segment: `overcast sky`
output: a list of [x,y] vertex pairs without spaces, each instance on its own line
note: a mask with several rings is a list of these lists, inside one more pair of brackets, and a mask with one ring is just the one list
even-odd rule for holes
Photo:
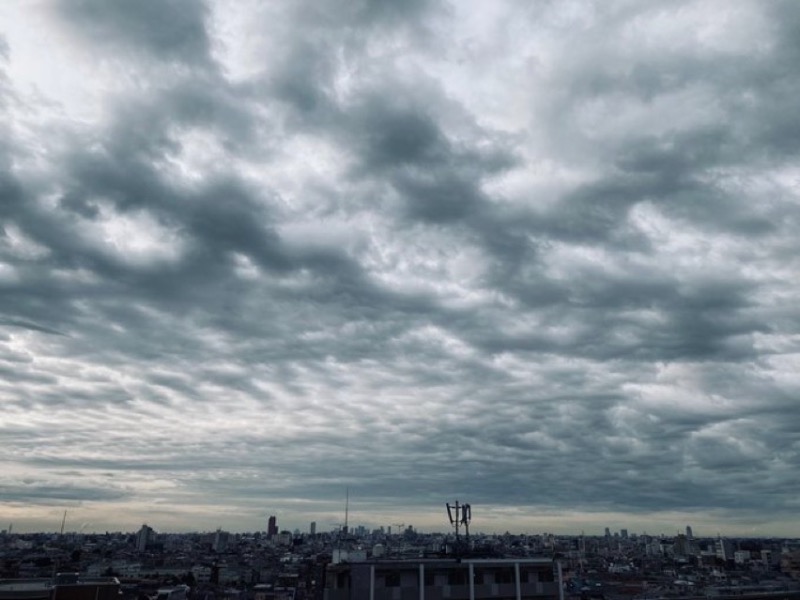
[[57,530],[66,508],[68,530],[133,530],[145,522],[159,530],[263,530],[272,513],[281,527],[330,529],[343,519],[345,488],[350,488],[352,523],[376,526],[404,522],[428,531],[446,529],[445,502],[460,499],[473,505],[473,530],[600,533],[606,527],[671,534],[691,523],[696,534],[800,535],[800,7],[794,0],[687,1],[189,0],[4,0],[0,5],[0,520],[18,530]]

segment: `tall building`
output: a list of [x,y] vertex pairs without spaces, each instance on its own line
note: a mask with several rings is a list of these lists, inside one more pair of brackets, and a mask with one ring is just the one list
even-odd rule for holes
[[218,553],[226,552],[227,548],[229,539],[229,533],[225,531],[218,529],[215,533],[214,537],[213,546],[213,550]]
[[673,548],[673,552],[676,557],[684,557],[689,555],[690,551],[690,542],[688,537],[679,533],[674,540]]
[[693,541],[693,536],[692,527],[688,525],[686,527],[686,532],[685,534],[687,539],[691,541],[692,539]]
[[144,552],[149,544],[155,540],[155,532],[152,528],[145,524],[144,523],[137,533],[136,542],[136,548],[138,552]]
[[311,521],[309,529],[310,535],[314,536],[316,533],[316,523],[315,521]]
[[733,549],[733,545],[728,539],[724,539],[718,536],[718,538],[715,543],[715,553],[717,558],[724,561],[732,560],[734,551]]
[[268,520],[268,524],[267,533],[268,538],[271,538],[278,534],[278,529],[276,520],[276,516],[270,516]]
[[621,529],[620,534],[621,538],[624,539],[628,539],[628,530],[626,529]]

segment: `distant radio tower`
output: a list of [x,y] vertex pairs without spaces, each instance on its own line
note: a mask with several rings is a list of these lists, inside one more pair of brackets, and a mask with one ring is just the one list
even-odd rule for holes
[[345,514],[344,533],[347,534],[349,530],[348,529],[349,507],[349,487],[350,486],[346,487],[346,499]]
[[63,514],[60,532],[60,535],[63,535],[64,533],[65,522],[67,513],[66,509]]

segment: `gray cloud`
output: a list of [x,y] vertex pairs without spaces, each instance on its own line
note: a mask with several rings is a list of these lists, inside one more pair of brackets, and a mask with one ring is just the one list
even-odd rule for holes
[[[580,6],[570,13],[561,3],[462,7],[428,2],[289,3],[260,8],[173,2],[142,3],[53,3],[47,20],[75,71],[56,90],[43,78],[32,87],[19,73],[43,73],[23,38],[12,32],[0,49],[0,109],[4,136],[0,144],[0,435],[9,511],[30,527],[53,521],[47,507],[69,502],[72,510],[91,510],[96,528],[133,527],[146,515],[158,515],[160,529],[218,526],[254,530],[266,512],[281,510],[283,522],[335,518],[346,485],[369,523],[385,524],[397,507],[426,528],[441,528],[440,503],[458,495],[483,512],[487,529],[537,528],[538,518],[577,514],[600,530],[608,516],[625,513],[634,525],[679,515],[721,531],[763,526],[765,535],[792,527],[800,451],[797,436],[798,211],[794,107],[798,83],[796,27],[799,15],[792,3],[745,3],[720,15],[704,3]],[[81,93],[97,105],[96,115],[82,112]],[[134,522],[112,524],[121,506]],[[97,79],[74,87],[79,72]]]
[[179,0],[150,0],[133,4],[119,1],[103,2],[96,0],[81,0],[77,2],[56,2],[55,7],[63,21],[75,29],[78,35],[113,52],[116,47],[122,54],[144,55],[158,60],[177,61],[188,65],[201,64],[208,60],[210,44],[205,23],[206,10],[204,2],[187,2]]

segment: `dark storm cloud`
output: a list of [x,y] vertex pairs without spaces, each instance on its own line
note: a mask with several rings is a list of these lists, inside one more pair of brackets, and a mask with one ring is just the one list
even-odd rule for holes
[[[743,520],[764,506],[787,520],[796,491],[791,483],[800,461],[796,430],[797,240],[798,212],[792,118],[798,85],[796,26],[800,17],[792,4],[746,5],[735,26],[763,23],[764,44],[755,44],[739,30],[703,43],[675,34],[709,18],[700,2],[679,13],[653,3],[622,11],[596,6],[581,28],[564,27],[571,17],[547,3],[534,20],[525,7],[501,6],[507,33],[488,44],[455,7],[426,2],[302,3],[242,17],[258,38],[226,34],[226,18],[245,8],[175,2],[55,4],[60,24],[82,48],[93,48],[140,79],[102,98],[102,116],[89,120],[56,118],[11,78],[0,79],[0,106],[10,126],[0,145],[0,299],[2,438],[14,472],[35,472],[34,484],[13,480],[3,497],[34,502],[229,504],[246,515],[262,514],[264,502],[338,502],[345,485],[373,511],[400,502],[422,512],[454,494],[479,504],[526,511],[726,512]],[[536,57],[528,40],[545,40]],[[10,43],[0,61],[16,60]],[[119,487],[100,483],[110,471]]]
[[0,491],[5,501],[11,504],[20,503],[25,504],[62,505],[66,501],[112,501],[119,500],[128,495],[127,491],[114,491],[100,487],[93,488],[89,487],[64,485],[53,486],[31,484],[27,485],[0,485]]
[[116,46],[122,54],[143,54],[148,58],[180,62],[188,65],[203,64],[209,59],[209,41],[205,24],[206,11],[205,2],[187,2],[183,0],[149,0],[133,3],[116,0],[110,2],[98,0],[58,1],[55,6],[64,21],[74,27],[80,36],[102,45],[112,51]]
[[41,326],[35,323],[20,320],[8,319],[2,319],[0,323],[11,326],[16,327],[57,335],[63,335],[62,333],[56,330]]
[[357,113],[356,121],[348,129],[353,131],[365,175],[383,174],[404,200],[404,212],[409,219],[433,223],[448,223],[461,221],[470,216],[479,216],[486,201],[480,189],[481,177],[493,175],[514,165],[513,155],[501,147],[485,151],[477,151],[470,147],[459,148],[449,140],[436,123],[432,115],[427,114],[421,98],[412,100],[409,106],[392,106],[392,91],[369,99],[353,111]]

